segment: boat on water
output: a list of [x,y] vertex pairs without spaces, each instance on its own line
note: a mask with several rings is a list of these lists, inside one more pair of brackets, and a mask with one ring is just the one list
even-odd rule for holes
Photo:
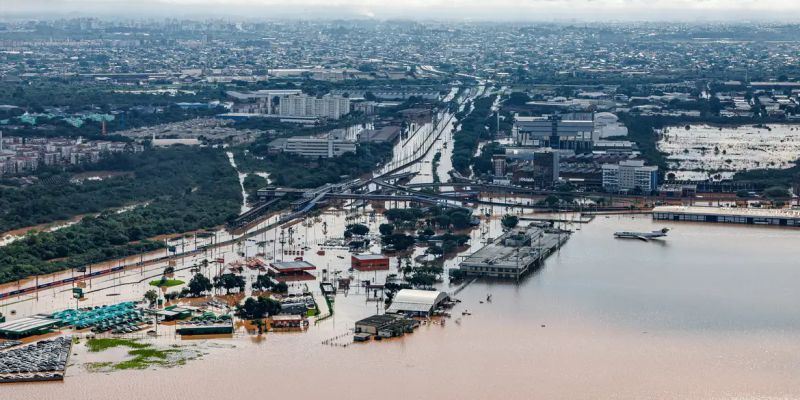
[[615,238],[626,239],[638,239],[644,241],[649,241],[655,239],[666,237],[669,230],[668,228],[664,228],[658,231],[644,232],[629,232],[625,231],[619,232],[615,232],[614,235]]

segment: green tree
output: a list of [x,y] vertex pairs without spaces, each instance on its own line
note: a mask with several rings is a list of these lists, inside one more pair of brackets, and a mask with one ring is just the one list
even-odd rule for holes
[[395,249],[399,251],[403,251],[414,245],[415,240],[414,237],[404,234],[393,233],[392,235],[384,236],[382,239],[384,244],[393,245]]
[[284,282],[277,282],[273,287],[273,291],[277,293],[287,293],[288,291],[288,285]]
[[243,305],[237,306],[236,315],[242,318],[251,320],[256,319],[263,318],[269,315],[275,315],[279,313],[281,309],[281,303],[268,297],[261,296],[256,299],[252,298],[248,298]]
[[394,225],[390,223],[384,223],[379,226],[379,231],[383,236],[387,236],[392,234],[394,230]]
[[469,227],[471,221],[470,214],[466,212],[452,212],[450,216],[452,224],[455,229],[463,229]]
[[790,196],[786,188],[781,186],[774,186],[764,190],[764,195],[771,199],[780,198],[784,198]]
[[214,284],[213,284],[215,288],[223,288],[226,290],[226,294],[230,294],[231,289],[238,289],[240,292],[244,290],[246,284],[244,278],[241,276],[229,273],[214,277]]
[[195,296],[199,296],[208,291],[213,290],[213,285],[211,281],[206,277],[202,274],[198,273],[192,277],[188,285],[189,292]]
[[275,282],[266,275],[258,275],[255,281],[252,285],[253,290],[266,290],[275,286]]
[[156,303],[158,299],[159,295],[156,291],[151,289],[147,291],[144,295],[144,299],[148,301],[150,307],[153,307]]
[[346,230],[352,233],[352,234],[361,236],[365,235],[369,233],[369,227],[365,225],[361,224],[349,224],[351,225],[347,225]]
[[508,229],[512,229],[518,225],[519,219],[518,217],[510,214],[507,214],[502,217],[501,223],[504,228]]

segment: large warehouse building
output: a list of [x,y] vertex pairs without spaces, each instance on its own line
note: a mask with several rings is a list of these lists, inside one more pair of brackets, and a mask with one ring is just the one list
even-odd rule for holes
[[800,211],[788,209],[764,209],[717,207],[685,206],[661,206],[653,208],[653,220],[672,221],[682,221],[705,222],[737,224],[765,225],[795,227],[800,227]]
[[401,289],[395,296],[390,306],[386,311],[388,313],[401,313],[413,316],[421,316],[426,317],[431,315],[443,303],[449,299],[449,295],[445,292],[441,291],[432,291],[409,289]]
[[29,317],[25,317],[20,319],[14,320],[0,324],[0,336],[11,339],[17,339],[35,335],[45,334],[58,325],[60,321],[55,319],[49,318],[43,315],[36,315]]

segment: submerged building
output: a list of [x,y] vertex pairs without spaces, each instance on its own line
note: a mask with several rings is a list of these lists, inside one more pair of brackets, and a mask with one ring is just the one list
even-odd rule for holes
[[789,209],[764,209],[721,207],[683,206],[661,206],[653,208],[652,216],[654,220],[671,221],[682,221],[739,224],[762,225],[796,227],[800,227],[800,211]]
[[401,289],[395,296],[386,312],[389,313],[398,313],[413,316],[419,316],[426,317],[432,315],[435,310],[444,304],[443,303],[449,300],[449,296],[446,292],[409,289]]
[[406,333],[410,333],[419,326],[419,321],[408,318],[400,314],[385,314],[381,315],[375,315],[368,317],[356,322],[354,331],[356,335],[356,341],[362,341],[367,339],[371,336],[378,336],[386,338],[391,337],[401,336]]
[[464,259],[458,267],[469,276],[475,276],[510,279],[518,279],[530,271],[550,254],[568,240],[569,232],[538,226],[531,226],[511,230]]

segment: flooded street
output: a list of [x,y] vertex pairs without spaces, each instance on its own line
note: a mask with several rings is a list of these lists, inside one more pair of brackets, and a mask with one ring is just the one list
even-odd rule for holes
[[[238,332],[234,338],[209,340],[206,346],[207,355],[178,368],[91,374],[77,364],[69,368],[64,383],[3,386],[3,399],[50,398],[112,397],[123,392],[131,399],[236,396],[257,396],[267,388],[272,395],[304,398],[331,395],[356,399],[375,397],[372,393],[403,381],[417,383],[405,391],[383,391],[383,398],[599,398],[694,398],[790,396],[800,390],[800,378],[795,374],[800,364],[800,314],[795,310],[800,298],[795,286],[800,274],[791,261],[797,258],[798,231],[752,227],[733,227],[697,224],[666,224],[673,230],[665,241],[646,242],[612,239],[614,230],[646,231],[663,227],[646,216],[635,217],[599,217],[577,229],[571,240],[538,271],[518,284],[477,281],[456,296],[462,300],[444,326],[424,325],[414,333],[399,339],[338,347],[322,344],[323,340],[348,333],[354,321],[375,313],[376,305],[354,290],[336,297],[334,315],[302,333],[270,333],[259,338]],[[319,267],[349,264],[333,251],[324,259],[309,259]],[[328,229],[338,235],[344,215],[325,214],[321,217],[331,222]],[[480,229],[474,229],[470,253],[480,247]],[[217,344],[233,344],[235,348],[218,348]],[[480,304],[490,292],[493,301]],[[462,310],[469,310],[473,315],[460,317]],[[81,362],[79,354],[71,362]]]
[[242,205],[240,211],[240,215],[250,210],[252,208],[248,204],[247,193],[244,187],[244,181],[247,175],[246,173],[239,172],[238,167],[235,161],[233,153],[227,150],[226,155],[230,164],[236,171],[238,176],[239,184],[241,191],[243,200],[242,201]]

